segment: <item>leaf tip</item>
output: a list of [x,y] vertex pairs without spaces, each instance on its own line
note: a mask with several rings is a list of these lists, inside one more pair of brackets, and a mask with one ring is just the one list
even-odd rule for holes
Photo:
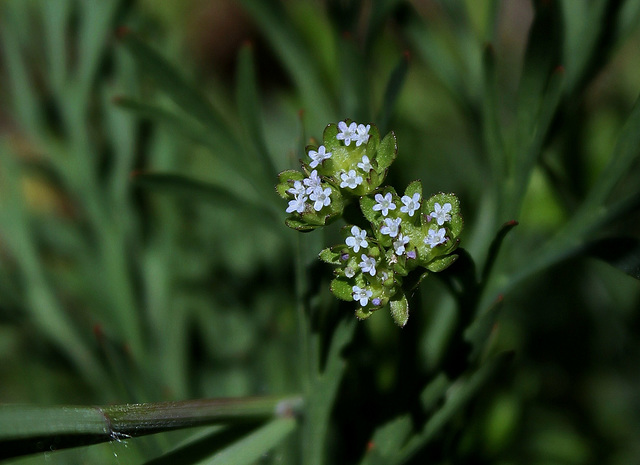
[[131,33],[131,29],[125,26],[121,26],[116,29],[115,33],[115,37],[120,40],[124,39],[126,37]]

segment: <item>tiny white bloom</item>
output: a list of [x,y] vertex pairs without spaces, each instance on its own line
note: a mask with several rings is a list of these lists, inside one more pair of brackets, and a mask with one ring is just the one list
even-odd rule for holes
[[366,306],[369,300],[372,296],[372,291],[365,288],[361,288],[358,286],[352,286],[353,298],[354,300],[359,302],[362,307]]
[[381,227],[381,233],[389,236],[393,238],[397,236],[399,231],[399,227],[401,222],[400,218],[393,219],[389,218],[385,218],[384,223],[386,224]]
[[400,208],[401,212],[407,213],[409,216],[413,216],[416,210],[420,209],[420,199],[421,197],[419,193],[414,193],[412,197],[406,196],[406,195],[401,198],[401,200],[404,205]]
[[313,170],[308,178],[303,179],[303,184],[307,187],[306,194],[311,194],[316,188],[321,186],[321,180],[317,172],[317,170]]
[[315,188],[313,192],[309,195],[309,199],[314,202],[314,210],[319,211],[325,206],[330,205],[331,199],[330,200],[331,189],[327,187],[323,189],[321,186]]
[[424,243],[428,245],[432,248],[436,247],[436,246],[444,243],[448,239],[444,236],[446,232],[444,228],[440,228],[437,232],[433,229],[429,229],[427,237],[424,239]]
[[[348,127],[345,122],[342,121],[338,123],[338,127],[341,132],[337,134],[336,138],[339,140],[343,140],[346,146],[349,146],[352,140],[359,140],[359,137],[357,133],[357,124],[353,121]],[[361,144],[357,144],[358,146]]]
[[342,173],[341,176],[342,181],[340,185],[341,189],[347,187],[353,189],[355,189],[358,185],[362,184],[363,180],[362,176],[357,175],[356,170],[349,170],[349,173]]
[[363,155],[361,162],[357,164],[357,167],[361,169],[363,172],[367,173],[372,170],[372,166],[369,159],[367,155]]
[[292,194],[295,196],[299,195],[303,195],[306,193],[306,189],[301,181],[297,180],[296,180],[293,187],[287,190],[287,192]]
[[434,211],[430,213],[431,217],[436,219],[438,225],[441,226],[447,221],[451,221],[451,215],[448,213],[451,211],[452,207],[450,203],[446,203],[441,207],[439,203],[434,203]]
[[399,234],[397,240],[393,242],[393,246],[396,254],[400,255],[404,254],[405,250],[405,246],[407,245],[409,241],[409,237],[402,235],[404,234]]
[[296,195],[293,200],[290,200],[288,206],[286,210],[287,213],[291,213],[295,211],[300,214],[304,212],[305,206],[305,202],[307,199],[307,195]]
[[383,271],[382,273],[381,271],[381,281],[384,282],[388,279],[389,276],[387,272]]
[[352,278],[356,273],[356,269],[355,271],[352,267],[348,266],[349,267],[346,267],[344,271],[347,278]]
[[376,272],[376,262],[375,258],[367,256],[366,254],[361,254],[362,262],[359,263],[360,269],[361,267],[363,273],[368,273],[372,276],[375,276]]
[[309,156],[311,159],[310,167],[315,168],[325,160],[331,158],[332,154],[331,152],[326,152],[326,148],[322,145],[318,149],[318,151],[310,150],[309,152]]
[[375,195],[375,199],[377,202],[373,207],[373,211],[381,211],[383,216],[387,216],[390,209],[391,210],[396,210],[396,205],[392,202],[392,193],[386,193],[384,197],[379,193]]
[[356,146],[359,146],[364,143],[366,144],[368,141],[370,136],[368,133],[370,129],[370,125],[363,126],[365,125],[361,124],[357,125]]
[[368,248],[368,243],[366,240],[366,231],[362,230],[357,226],[353,225],[351,229],[352,236],[349,236],[346,240],[346,245],[353,249],[353,251],[357,253],[361,248]]

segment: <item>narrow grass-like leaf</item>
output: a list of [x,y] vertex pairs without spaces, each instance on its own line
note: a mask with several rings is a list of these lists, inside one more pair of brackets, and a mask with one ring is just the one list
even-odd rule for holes
[[293,418],[279,418],[268,423],[242,439],[232,444],[212,457],[197,463],[200,465],[250,465],[255,463],[263,457],[289,435],[293,432],[296,427],[296,420]]
[[[116,14],[124,0],[118,0],[105,2],[101,0],[85,0],[78,5],[81,11],[78,17],[80,18],[77,43],[78,47],[78,58],[77,83],[80,87],[81,98],[86,99],[93,83],[103,55],[109,43],[104,37],[109,37],[109,33],[112,29]],[[65,30],[61,30],[59,34],[64,35]]]
[[407,51],[392,72],[386,87],[382,107],[379,114],[378,124],[381,133],[387,133],[390,119],[396,102],[406,78],[409,65],[409,55]]
[[[305,426],[303,430],[303,464],[308,465],[323,465],[326,451],[326,439],[329,426],[329,419],[334,403],[338,388],[341,382],[346,364],[342,356],[342,351],[351,340],[357,320],[352,317],[341,321],[334,332],[327,356],[324,370],[317,366],[316,371],[311,380],[311,385],[305,401]],[[319,356],[314,357],[315,363],[319,363]]]
[[71,12],[72,2],[69,0],[62,0],[57,2],[42,2],[41,6],[43,10],[42,18],[43,24],[43,29],[47,38],[45,45],[47,48],[47,66],[49,70],[49,77],[52,87],[60,94],[64,86],[67,73],[68,60],[67,52],[68,46],[66,42],[66,33]]
[[207,399],[176,402],[119,405],[99,407],[77,406],[65,406],[47,407],[16,405],[0,405],[0,458],[5,458],[39,452],[111,441],[178,429],[211,424],[231,424],[263,421],[281,414],[289,415],[299,407],[300,400],[296,398],[248,398]]
[[638,98],[635,103],[632,111],[621,131],[614,148],[608,165],[599,176],[593,188],[589,193],[585,202],[585,208],[595,208],[604,204],[616,185],[624,176],[629,170],[632,164],[637,160],[640,153],[640,98]]
[[359,465],[387,465],[402,447],[406,442],[412,430],[412,423],[410,415],[403,415],[377,428],[369,443],[367,453]]
[[12,107],[22,128],[32,134],[37,134],[39,129],[43,127],[44,116],[39,105],[35,91],[35,86],[29,74],[26,57],[22,50],[24,46],[19,40],[19,34],[15,32],[16,23],[13,10],[9,1],[2,5],[2,31],[0,45],[1,45],[5,71],[8,77]]
[[322,82],[318,68],[308,52],[303,46],[303,42],[293,29],[282,6],[274,0],[242,0],[241,3],[250,14],[263,31],[270,42],[274,51],[280,58],[295,82],[307,110],[316,116],[320,122],[325,122],[333,119],[332,102],[327,91]]
[[[440,82],[457,104],[469,114],[474,112],[474,99],[466,87],[463,77],[465,73],[460,62],[454,58],[459,55],[459,50],[455,50],[457,44],[446,43],[447,35],[446,26],[439,28],[436,20],[426,21],[414,14],[407,23],[406,32],[418,53],[429,66]],[[455,49],[453,53],[450,48]]]
[[[503,179],[507,171],[503,136],[499,117],[498,96],[499,93],[496,78],[495,52],[490,45],[485,48],[483,56],[483,67],[484,71],[483,80],[483,85],[482,126],[484,147],[490,160],[494,178],[497,181]],[[495,185],[499,185],[496,181]]]
[[270,179],[277,173],[267,148],[267,144],[265,138],[262,123],[260,119],[260,103],[254,63],[253,50],[251,44],[247,44],[240,51],[238,55],[236,100],[241,120],[245,130],[245,139],[249,144],[255,153],[262,166],[263,176]]
[[[133,175],[133,181],[135,185],[149,190],[176,195],[189,200],[209,202],[222,207],[233,208],[241,208],[251,210],[256,210],[256,205],[238,197],[224,188],[218,186],[179,175],[160,173],[141,173]],[[264,209],[259,209],[260,213],[264,214]]]
[[474,373],[468,377],[464,376],[456,382],[442,407],[429,418],[420,432],[410,438],[406,445],[395,455],[389,458],[388,465],[398,465],[406,462],[420,449],[429,444],[449,421],[469,403],[480,389],[500,371],[506,368],[511,358],[510,354],[502,354],[482,366]]
[[503,224],[492,241],[490,245],[485,263],[481,273],[481,285],[486,282],[487,279],[490,274],[499,252],[501,246],[505,237],[514,227],[518,225],[517,221],[513,220]]
[[145,463],[145,465],[172,465],[176,464],[185,465],[192,465],[210,457],[224,448],[241,439],[256,429],[256,425],[250,423],[226,427],[222,426],[207,427],[207,431],[198,434],[164,454]]
[[212,130],[224,131],[229,129],[208,100],[206,96],[192,85],[165,59],[157,52],[142,41],[133,33],[125,29],[120,29],[119,36],[122,43],[133,56],[139,66],[139,69],[153,79],[168,96],[184,111],[203,124],[210,126]]
[[118,97],[113,100],[116,105],[124,109],[130,110],[137,115],[143,118],[162,124],[168,130],[177,132],[202,145],[211,147],[212,139],[205,130],[200,123],[188,117],[183,114],[177,113],[159,106],[142,102],[126,97]]

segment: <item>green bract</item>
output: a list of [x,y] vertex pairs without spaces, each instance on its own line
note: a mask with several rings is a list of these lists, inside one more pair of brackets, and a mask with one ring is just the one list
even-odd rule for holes
[[375,311],[388,305],[395,323],[402,327],[408,322],[409,304],[405,280],[413,286],[430,273],[443,271],[458,258],[453,253],[458,246],[463,224],[458,198],[454,194],[439,193],[423,200],[421,181],[413,181],[406,188],[403,195],[399,195],[393,187],[381,185],[397,153],[396,138],[392,131],[380,141],[380,134],[374,125],[364,125],[347,120],[336,124],[329,124],[324,131],[322,145],[311,145],[306,148],[308,159],[302,162],[302,172],[291,170],[281,172],[276,189],[279,195],[289,202],[287,226],[300,231],[310,231],[341,217],[348,201],[357,200],[364,218],[369,225],[365,228],[350,224],[343,228],[344,243],[324,249],[319,254],[320,259],[336,267],[330,289],[338,299],[357,302],[356,317],[365,320]]

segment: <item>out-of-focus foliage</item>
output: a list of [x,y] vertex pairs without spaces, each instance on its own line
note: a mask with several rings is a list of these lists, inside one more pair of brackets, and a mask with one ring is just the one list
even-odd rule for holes
[[[0,403],[61,404],[102,404],[303,393],[306,409],[293,435],[290,423],[269,423],[225,449],[235,463],[255,463],[256,457],[241,451],[272,449],[256,463],[437,463],[626,464],[640,462],[640,327],[638,269],[640,108],[634,103],[640,91],[640,1],[418,0],[414,1],[140,0],[5,0],[0,6]],[[441,280],[426,280],[413,298],[410,321],[402,331],[383,313],[355,324],[351,304],[337,304],[330,294],[331,270],[317,259],[317,251],[340,240],[340,225],[304,235],[284,227],[285,207],[274,190],[277,172],[296,167],[306,144],[317,144],[327,123],[348,119],[377,124],[381,133],[396,132],[399,153],[387,180],[401,193],[412,180],[421,180],[425,197],[439,191],[457,193],[466,223],[461,245],[469,254]],[[176,432],[19,459],[16,463],[144,463],[189,440],[203,443],[195,433]],[[513,351],[511,362],[494,355]]]

